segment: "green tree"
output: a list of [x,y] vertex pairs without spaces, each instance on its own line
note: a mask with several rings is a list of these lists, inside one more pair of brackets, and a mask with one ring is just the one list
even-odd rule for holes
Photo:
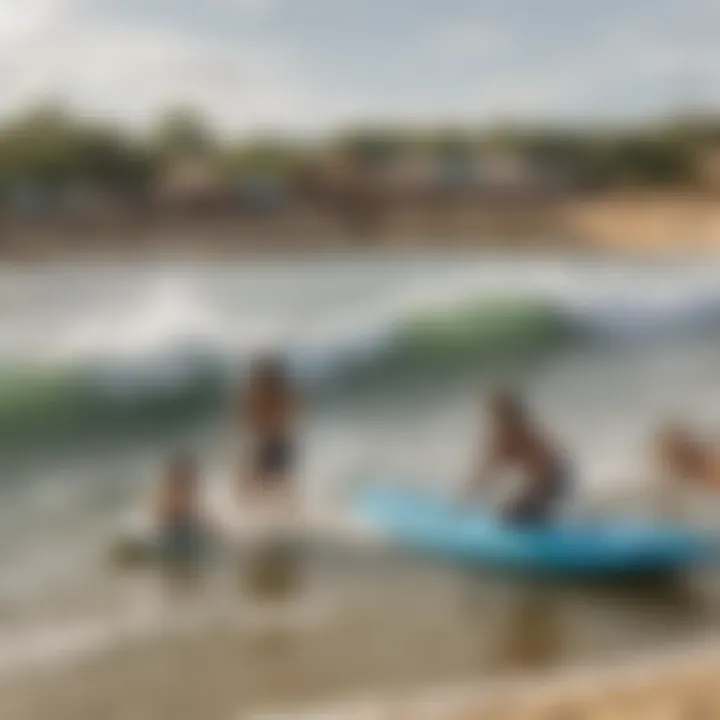
[[411,141],[411,136],[409,132],[400,130],[377,128],[355,128],[340,135],[335,141],[334,146],[353,164],[360,167],[379,167],[391,161],[406,151]]
[[177,106],[164,111],[158,119],[151,133],[150,145],[160,157],[164,159],[183,156],[207,156],[213,154],[217,149],[217,142],[213,133],[204,119],[196,110],[186,106]]
[[240,176],[261,176],[282,179],[288,178],[299,166],[303,158],[304,154],[299,147],[285,140],[269,137],[258,137],[250,140],[232,145],[223,152],[222,166],[226,175],[233,178]]
[[12,118],[4,125],[0,139],[0,175],[5,185],[12,185],[29,183],[50,188],[67,181],[74,165],[74,143],[72,121],[60,107],[52,105],[42,105]]

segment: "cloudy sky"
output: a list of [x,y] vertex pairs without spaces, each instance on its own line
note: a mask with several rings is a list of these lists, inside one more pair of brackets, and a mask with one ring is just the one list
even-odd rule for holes
[[84,111],[142,123],[164,104],[188,102],[201,106],[220,127],[242,132],[267,128],[311,131],[354,120],[401,119],[472,121],[491,117],[564,118],[632,117],[675,108],[684,102],[720,106],[720,0],[0,0],[0,114],[42,98],[57,97]]

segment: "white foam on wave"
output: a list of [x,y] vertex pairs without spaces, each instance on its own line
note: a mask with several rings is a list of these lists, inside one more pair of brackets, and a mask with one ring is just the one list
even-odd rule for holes
[[[175,386],[188,380],[197,369],[191,359],[205,358],[223,367],[236,367],[262,350],[286,352],[302,375],[321,381],[348,364],[367,361],[382,352],[403,322],[427,312],[452,311],[468,303],[485,299],[533,298],[553,304],[590,330],[619,337],[633,337],[695,323],[714,322],[720,310],[720,275],[715,267],[642,268],[617,265],[584,265],[559,258],[542,261],[502,261],[474,262],[462,267],[404,274],[380,287],[369,284],[367,295],[345,294],[341,283],[332,301],[319,299],[317,307],[297,308],[285,302],[260,308],[253,302],[238,300],[244,285],[239,278],[237,288],[222,296],[203,286],[188,269],[152,279],[134,298],[94,300],[93,287],[88,287],[88,305],[63,321],[61,333],[39,332],[33,323],[6,322],[0,334],[3,356],[34,355],[42,361],[63,365],[92,364],[106,368],[107,381],[149,378],[156,384]],[[284,282],[292,287],[293,279],[290,275]],[[298,280],[298,293],[304,288]]]
[[163,280],[144,297],[136,298],[118,312],[118,308],[110,307],[93,308],[87,316],[75,322],[71,329],[54,348],[58,358],[75,358],[90,359],[107,357],[134,359],[148,356],[168,341],[214,341],[224,336],[228,331],[218,317],[204,308],[198,302],[182,279],[171,277]]

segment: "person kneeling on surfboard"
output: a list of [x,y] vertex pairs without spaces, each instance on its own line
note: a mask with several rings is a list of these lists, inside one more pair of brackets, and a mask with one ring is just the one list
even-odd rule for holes
[[294,436],[295,432],[297,403],[295,394],[282,363],[275,358],[267,357],[258,361],[252,369],[247,390],[242,401],[242,415],[250,435],[250,472],[247,484],[250,495],[265,497],[286,502],[292,499],[290,485],[295,458]]
[[160,532],[160,542],[163,555],[168,559],[187,560],[195,556],[207,528],[200,509],[198,486],[198,472],[194,461],[189,455],[179,454],[171,459],[161,483],[156,503],[156,516]]
[[489,403],[490,427],[489,447],[473,483],[473,488],[486,484],[491,476],[505,467],[516,468],[522,472],[523,490],[505,508],[505,516],[508,520],[519,523],[534,523],[549,520],[555,513],[569,491],[569,476],[565,457],[546,436],[529,415],[520,399],[510,391],[499,391],[492,396]]

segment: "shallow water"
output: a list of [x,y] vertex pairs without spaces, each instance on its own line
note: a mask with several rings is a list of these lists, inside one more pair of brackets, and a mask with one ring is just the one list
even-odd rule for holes
[[[720,353],[720,270],[706,265],[648,265],[561,258],[525,259],[479,256],[450,259],[421,257],[193,266],[174,264],[3,269],[0,338],[0,449],[5,465],[0,494],[0,673],[41,673],[48,696],[7,692],[8,701],[27,702],[28,717],[42,717],[42,703],[56,703],[57,717],[90,717],[103,692],[122,708],[123,688],[144,688],[146,701],[189,709],[212,690],[219,707],[294,702],[327,695],[607,657],[667,643],[716,627],[712,589],[691,587],[638,592],[538,585],[430,564],[369,548],[324,553],[301,566],[299,600],[278,615],[263,615],[267,601],[248,592],[249,572],[213,572],[190,611],[166,610],[163,585],[153,572],[121,572],[107,561],[107,550],[119,522],[148,498],[160,462],[176,447],[196,448],[213,487],[233,478],[239,450],[225,426],[227,391],[254,352],[269,345],[285,348],[306,397],[302,438],[302,496],[314,516],[343,518],[353,485],[378,478],[453,489],[467,473],[480,431],[479,402],[483,389],[498,381],[518,383],[547,425],[572,454],[581,495],[578,512],[601,505],[630,514],[653,507],[641,465],[643,445],[654,424],[667,415],[686,415],[712,432],[720,420],[720,391],[715,380]],[[277,559],[256,566],[255,585],[279,592],[287,580]],[[710,527],[719,513],[702,497],[689,514]],[[141,670],[160,657],[178,682]],[[76,661],[87,680],[66,680]],[[252,668],[240,681],[237,667]]]
[[[570,587],[556,584],[539,584],[464,572],[395,555],[333,563],[316,559],[288,569],[277,556],[270,566],[244,573],[221,592],[174,579],[154,586],[160,605],[135,604],[135,615],[115,612],[114,635],[103,635],[87,621],[75,630],[74,648],[66,637],[64,662],[46,663],[30,672],[17,669],[0,684],[0,710],[18,718],[43,718],[70,718],[117,717],[231,718],[246,712],[307,705],[343,697],[355,698],[393,690],[514,674],[570,665],[611,663],[627,655],[668,649],[673,643],[703,636],[720,621],[715,604],[704,603],[693,589],[683,585],[639,588]],[[149,577],[143,599],[148,602]]]

